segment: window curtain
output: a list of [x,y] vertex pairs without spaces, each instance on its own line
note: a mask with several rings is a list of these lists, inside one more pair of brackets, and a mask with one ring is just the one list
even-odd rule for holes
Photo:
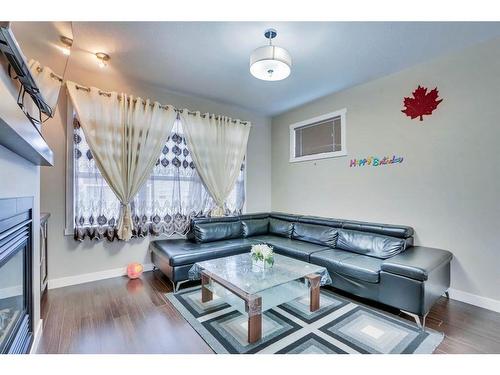
[[127,241],[133,236],[133,223],[130,203],[148,178],[156,162],[159,153],[174,124],[177,114],[173,107],[160,108],[160,104],[156,102],[151,103],[149,99],[144,100],[116,92],[104,93],[93,87],[88,89],[78,86],[73,82],[68,81],[67,86],[70,97],[96,166],[109,187],[120,201],[120,212],[118,217],[117,234],[119,239]]
[[239,120],[235,120],[224,116],[212,116],[208,114],[203,115],[199,112],[191,113],[185,108],[180,114],[186,138],[191,151],[191,156],[201,179],[217,206],[211,212],[212,216],[222,216],[225,211],[224,203],[234,187],[236,183],[246,151],[251,124],[248,122],[244,124]]
[[[146,182],[131,202],[132,220],[134,224],[133,237],[143,237],[149,235],[163,236],[182,235],[187,233],[192,218],[198,216],[207,216],[216,205],[201,180],[191,157],[191,153],[184,134],[181,121],[177,119],[170,134],[165,141],[150,175]],[[73,126],[73,148],[75,229],[74,238],[81,241],[87,238],[95,240],[106,239],[110,241],[117,239],[117,220],[120,210],[120,203],[99,172],[78,120],[74,117]],[[236,184],[225,202],[226,215],[241,215],[245,200],[244,164],[242,164]]]

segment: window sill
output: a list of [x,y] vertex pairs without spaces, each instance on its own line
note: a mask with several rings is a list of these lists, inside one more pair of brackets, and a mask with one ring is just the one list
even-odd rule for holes
[[344,150],[343,151],[339,151],[310,155],[298,157],[293,157],[289,159],[289,163],[294,163],[308,161],[320,160],[330,158],[344,157],[347,156],[347,152],[348,151]]

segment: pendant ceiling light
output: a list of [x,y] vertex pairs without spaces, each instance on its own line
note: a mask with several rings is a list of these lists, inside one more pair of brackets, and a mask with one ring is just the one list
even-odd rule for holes
[[278,35],[275,29],[269,29],[265,31],[264,35],[269,41],[269,45],[258,48],[253,51],[250,57],[250,71],[253,76],[259,79],[269,81],[277,81],[282,80],[288,77],[291,71],[291,67],[292,63],[290,54],[283,48],[272,45],[272,39]]

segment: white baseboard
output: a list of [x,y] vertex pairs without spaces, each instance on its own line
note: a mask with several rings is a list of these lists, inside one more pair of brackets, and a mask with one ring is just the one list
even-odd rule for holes
[[43,330],[43,319],[40,319],[38,323],[38,326],[34,334],[33,342],[30,350],[30,354],[32,354],[36,353],[42,336]]
[[486,297],[479,296],[474,294],[450,288],[449,291],[450,298],[459,301],[490,310],[497,312],[500,312],[500,301]]
[[[48,280],[48,289],[53,289],[95,281],[116,277],[123,276],[127,274],[126,267],[122,267],[113,269],[89,273]],[[151,271],[153,268],[153,264],[149,263],[150,264],[144,264],[144,271]]]

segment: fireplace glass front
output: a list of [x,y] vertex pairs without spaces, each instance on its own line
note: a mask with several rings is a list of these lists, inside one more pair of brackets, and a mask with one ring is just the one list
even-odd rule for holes
[[8,343],[26,315],[26,309],[24,287],[24,252],[21,248],[6,260],[0,268],[0,353],[4,351]]
[[32,291],[32,278],[31,274],[32,266],[32,198],[13,198],[11,199],[0,199],[0,354],[19,354],[29,352],[33,338],[32,317],[33,310]]

